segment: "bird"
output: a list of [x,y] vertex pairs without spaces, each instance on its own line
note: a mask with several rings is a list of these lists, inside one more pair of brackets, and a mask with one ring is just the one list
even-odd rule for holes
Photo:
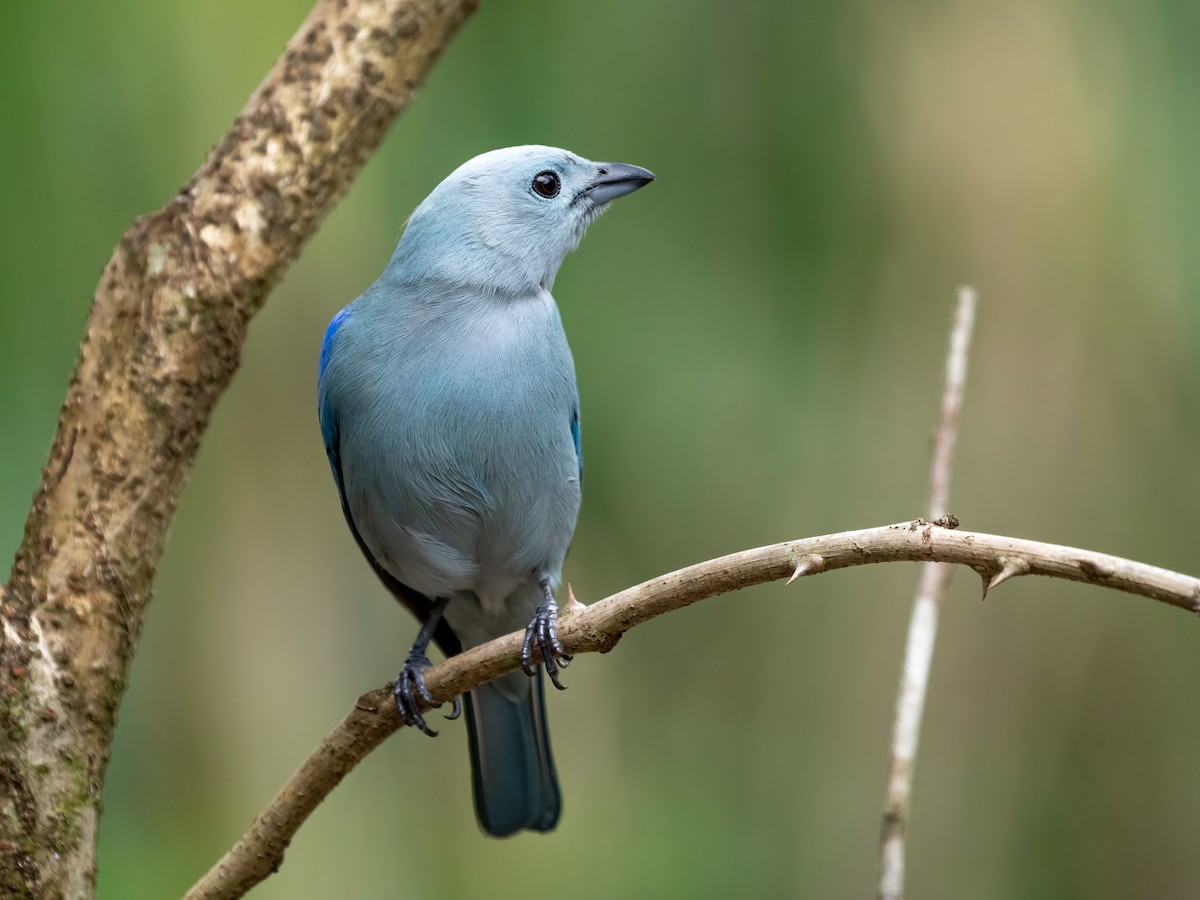
[[[515,630],[525,629],[521,670],[467,692],[465,706],[476,817],[486,835],[552,831],[561,816],[561,796],[547,729],[543,670],[560,690],[559,673],[571,660],[557,634],[557,588],[580,508],[583,466],[579,404],[574,362],[551,289],[562,262],[611,202],[652,182],[654,174],[636,165],[594,162],[560,148],[527,144],[481,153],[452,172],[415,208],[383,273],[360,296],[333,316],[320,347],[317,391],[320,429],[345,519],[357,545],[383,586],[420,621],[420,628],[393,688],[401,721],[433,736],[418,703],[438,707],[424,684],[431,640],[448,657]],[[457,697],[447,719],[457,719],[464,706]]]

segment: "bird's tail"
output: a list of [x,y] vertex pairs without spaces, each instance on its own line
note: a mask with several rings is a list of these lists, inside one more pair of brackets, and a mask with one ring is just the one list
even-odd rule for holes
[[538,676],[531,678],[519,671],[469,692],[466,698],[466,715],[477,817],[483,830],[492,836],[505,837],[525,828],[545,833],[556,826],[561,810],[561,798],[547,728],[543,675],[539,668]]

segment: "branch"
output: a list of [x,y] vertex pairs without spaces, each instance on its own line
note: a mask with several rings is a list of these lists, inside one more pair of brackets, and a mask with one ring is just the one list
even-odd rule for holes
[[[781,543],[710,560],[648,581],[588,606],[568,602],[559,618],[559,633],[569,653],[609,652],[626,631],[653,618],[709,597],[764,583],[872,563],[909,561],[967,564],[995,587],[1004,572],[1040,575],[1105,586],[1153,599],[1200,614],[1200,579],[1117,557],[1074,548],[988,534],[960,532],[920,519],[910,522]],[[227,900],[240,896],[280,867],[286,847],[304,820],[354,766],[400,726],[390,685],[361,696],[351,712],[318,746],[229,852],[187,893],[186,900]],[[443,702],[517,668],[524,634],[516,632],[447,659],[426,672],[426,682],[434,698]]]
[[[913,776],[929,676],[936,639],[940,605],[949,576],[950,567],[935,563],[924,563],[921,572],[909,626],[894,723],[888,783],[882,823],[878,894],[879,900],[900,900],[903,894],[907,825],[910,812]],[[966,380],[968,356],[975,316],[976,294],[972,287],[960,287],[947,355],[941,404],[931,463],[928,516],[932,521],[947,514],[952,464]]]
[[248,322],[411,98],[441,50],[475,6],[476,0],[320,0],[232,126],[188,184],[164,209],[136,221],[121,239],[101,277],[56,433],[6,590],[0,592],[3,638],[0,660],[0,730],[12,739],[0,744],[0,895],[90,897],[94,888],[96,829],[113,725],[168,526],[212,410],[238,365]]

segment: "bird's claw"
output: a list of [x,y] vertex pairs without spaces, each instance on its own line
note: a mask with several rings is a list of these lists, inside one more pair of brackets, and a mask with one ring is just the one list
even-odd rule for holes
[[[443,704],[435,700],[426,686],[423,671],[431,666],[430,660],[422,654],[414,653],[407,658],[394,686],[395,702],[402,721],[407,726],[415,726],[423,733],[431,737],[436,736],[438,732],[430,728],[421,713],[420,705],[422,701],[428,708],[440,708]],[[461,697],[455,696],[451,713],[445,717],[449,720],[457,719],[462,712]]]
[[557,689],[564,690],[565,686],[559,681],[558,672],[569,665],[573,657],[565,652],[565,648],[558,636],[557,629],[558,605],[547,589],[546,599],[537,609],[534,617],[527,627],[522,649],[521,662],[523,671],[530,676],[536,674],[537,666],[533,653],[534,646],[536,645],[551,681]]

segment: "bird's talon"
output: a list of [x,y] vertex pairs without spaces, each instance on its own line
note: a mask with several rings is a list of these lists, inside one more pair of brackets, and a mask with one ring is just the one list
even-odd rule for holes
[[[420,702],[424,702],[429,708],[440,708],[443,704],[434,700],[425,683],[423,670],[430,667],[431,663],[427,657],[413,653],[408,658],[396,681],[394,690],[396,706],[402,722],[407,726],[415,727],[423,733],[434,738],[438,732],[429,727],[420,711]],[[456,718],[459,710],[459,700],[455,697],[455,709],[448,718]]]
[[460,695],[456,695],[453,700],[453,706],[452,710],[445,718],[452,721],[458,719],[462,712],[462,703]]
[[536,675],[536,665],[532,658],[532,648],[534,637],[534,623],[527,627],[522,647],[521,658],[521,663],[522,669],[526,675],[531,676]]
[[557,620],[558,608],[547,586],[543,585],[546,595],[546,601],[537,608],[535,615],[526,630],[521,659],[523,672],[531,676],[537,672],[537,664],[533,657],[533,647],[536,645],[551,681],[557,689],[564,691],[565,687],[559,680],[559,670],[567,668],[573,657],[567,653],[557,633]]

